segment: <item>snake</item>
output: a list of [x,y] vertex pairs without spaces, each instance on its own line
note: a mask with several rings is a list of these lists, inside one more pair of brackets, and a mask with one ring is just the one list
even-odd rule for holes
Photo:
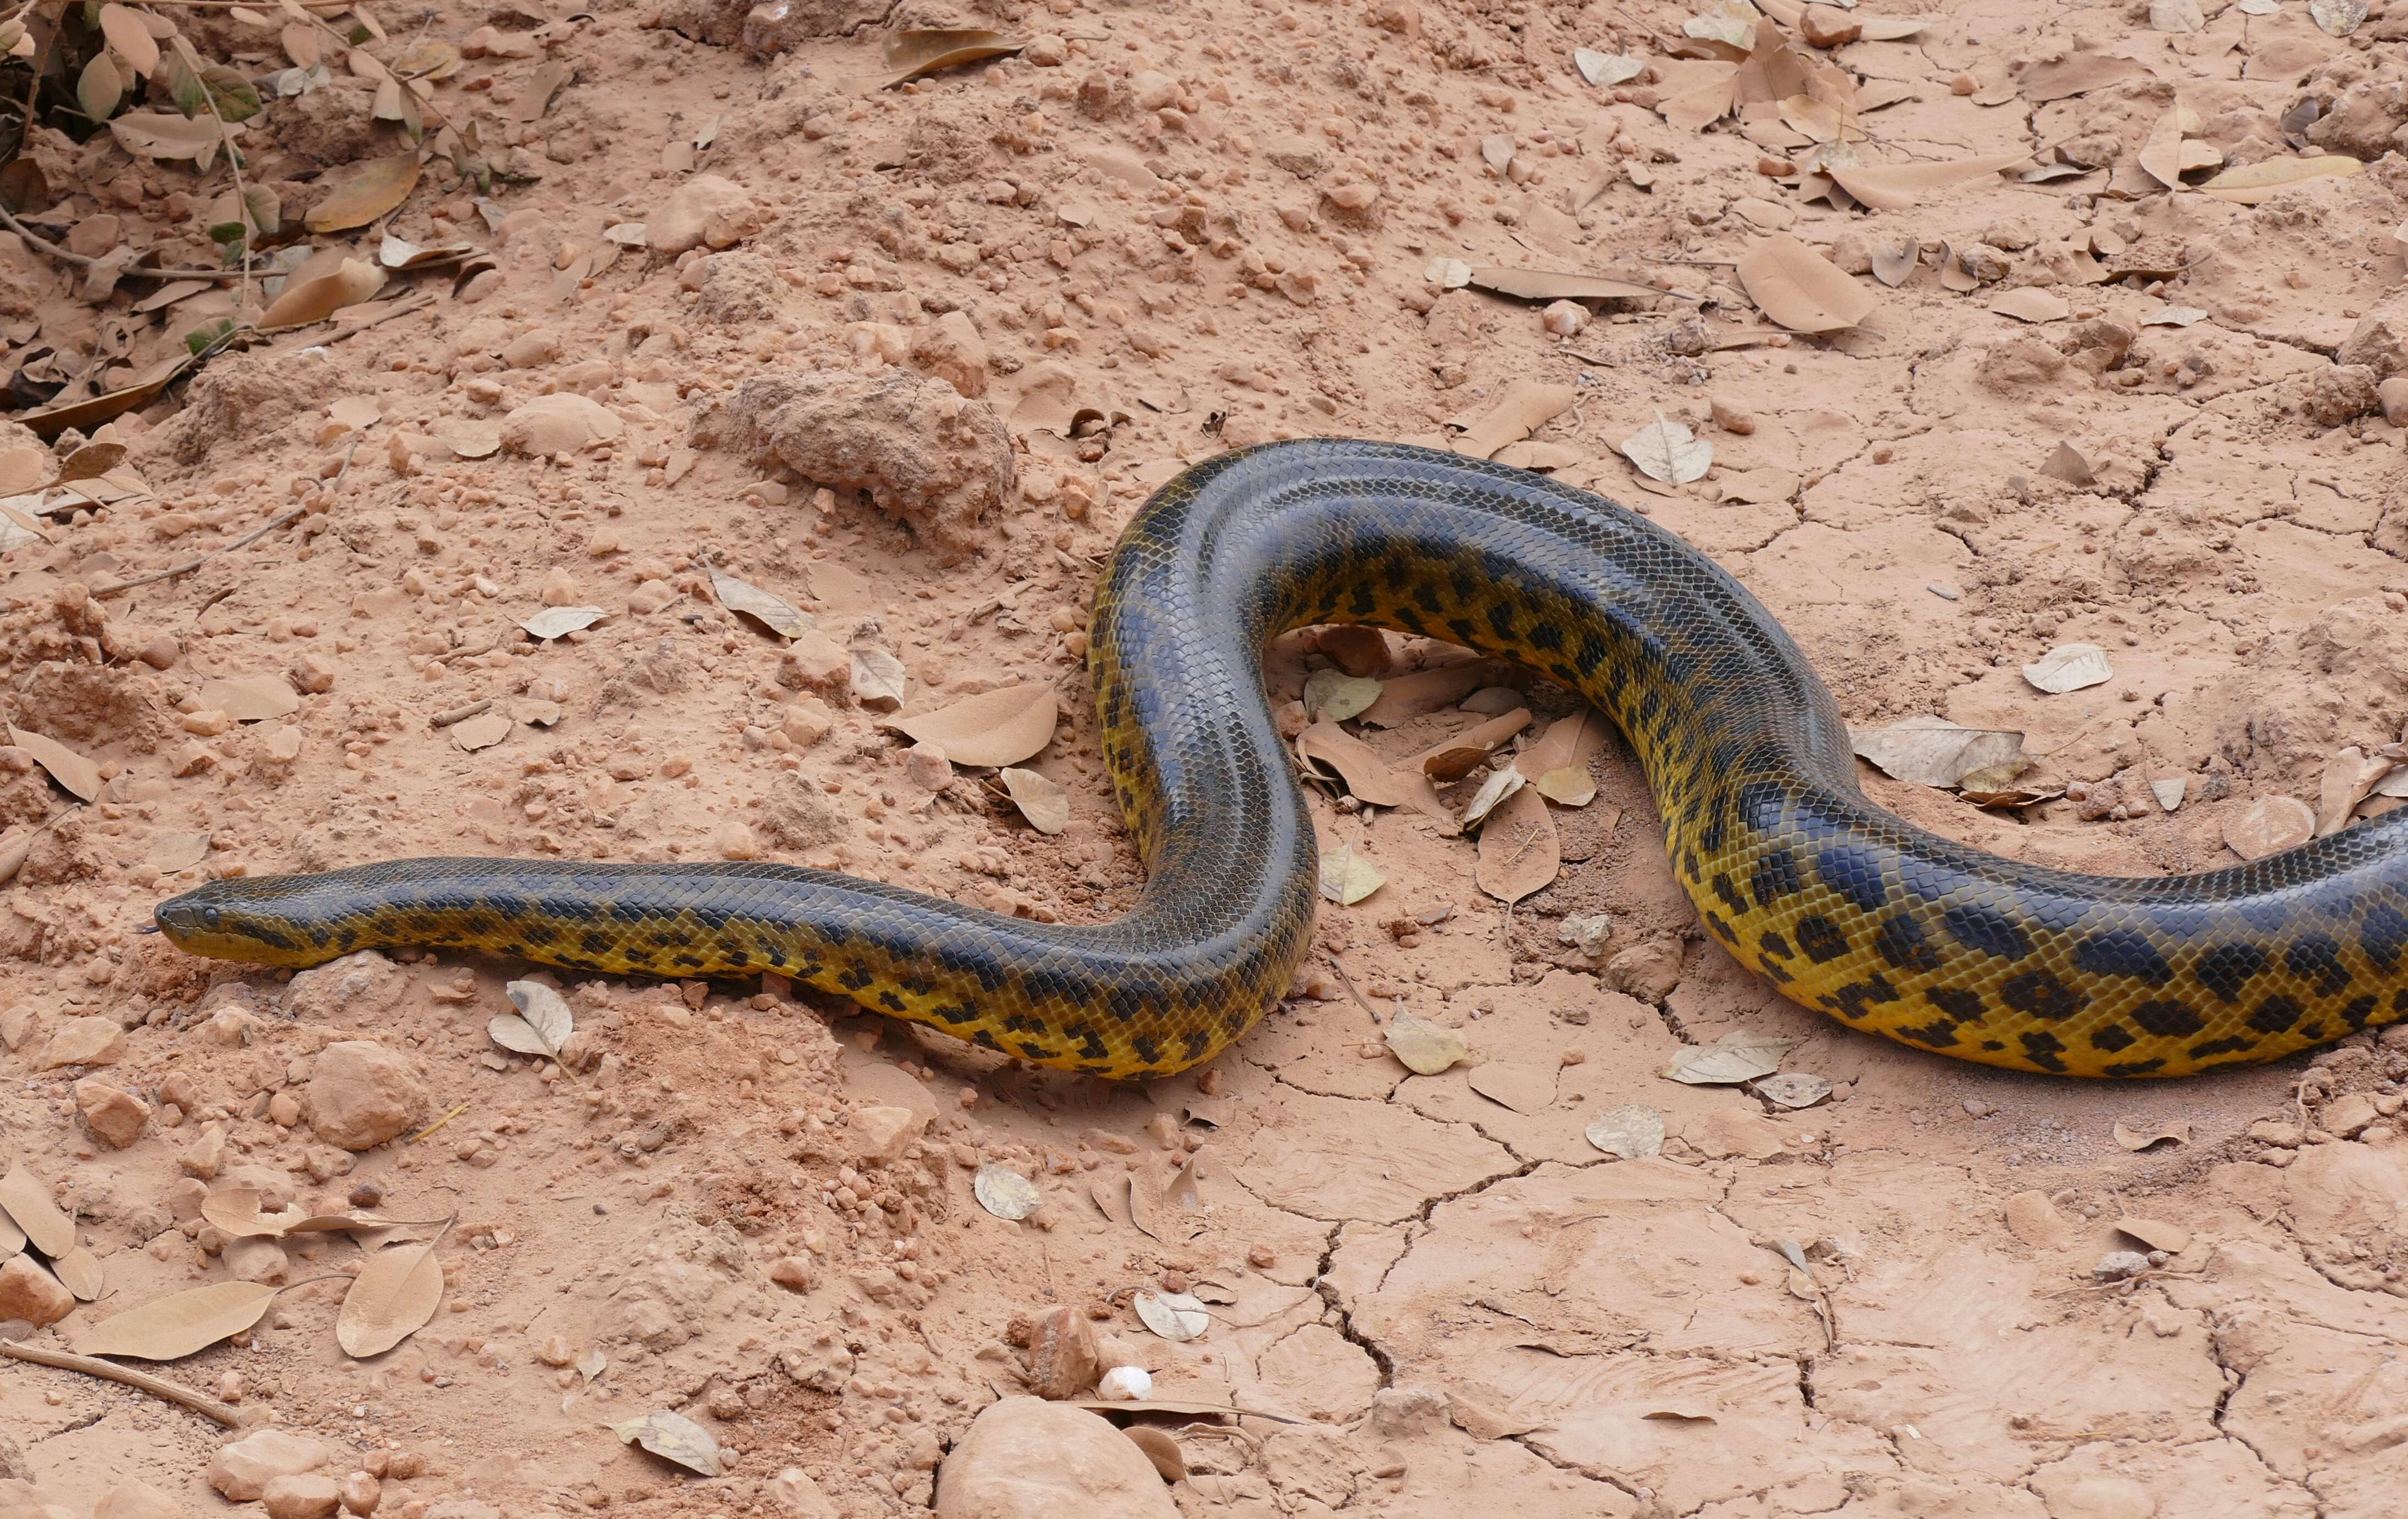
[[2408,809],[2234,867],[2150,878],[2074,873],[1984,853],[1906,824],[1862,794],[1848,724],[1799,646],[1737,578],[1648,516],[1538,473],[1400,443],[1304,437],[1231,449],[1163,483],[1130,519],[1098,578],[1086,657],[1107,771],[1146,879],[1125,915],[1095,924],[1033,921],[843,874],[767,862],[616,864],[499,858],[405,858],[310,874],[219,879],[157,906],[154,927],[185,952],[265,965],[306,967],[370,947],[439,947],[512,956],[574,970],[668,980],[779,976],[1039,1065],[1120,1080],[1165,1077],[1212,1059],[1286,996],[1313,944],[1321,858],[1311,806],[1261,676],[1268,640],[1298,627],[1349,623],[1390,628],[1515,662],[1576,695],[1617,727],[1652,792],[1670,864],[1712,939],[1799,1005],[1924,1051],[1991,1066],[2091,1078],[2172,1077],[2267,1060],[2401,1018],[2408,998]]

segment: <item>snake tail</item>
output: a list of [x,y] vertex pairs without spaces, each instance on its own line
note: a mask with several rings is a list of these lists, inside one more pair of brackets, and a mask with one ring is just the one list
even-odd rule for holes
[[1045,1066],[1114,1078],[1159,1078],[1213,1057],[1277,1004],[1312,940],[1318,862],[1310,813],[1260,682],[1266,640],[1301,624],[1353,623],[1398,628],[1514,660],[1575,690],[1620,726],[1655,793],[1672,865],[1713,938],[1796,1001],[1856,1027],[1959,1059],[2087,1078],[2172,1076],[2277,1057],[2408,1013],[2408,810],[2257,861],[2204,873],[2138,880],[2068,873],[1988,855],[1907,825],[1860,795],[1845,722],[1800,651],[1756,598],[1711,560],[1641,515],[1544,477],[1404,445],[1304,439],[1227,452],[1165,484],[1128,524],[1096,592],[1089,656],[1111,782],[1148,877],[1130,911],[1103,924],[1040,924],[847,876],[770,864],[613,865],[491,859],[408,859],[313,875],[218,881],[158,907],[158,926],[185,950],[233,959],[302,967],[371,946],[432,945],[514,955],[581,971],[724,978],[768,971]]

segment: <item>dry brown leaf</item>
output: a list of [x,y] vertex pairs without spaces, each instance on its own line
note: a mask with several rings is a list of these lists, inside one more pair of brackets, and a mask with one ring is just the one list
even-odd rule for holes
[[1851,195],[1876,210],[1899,210],[1911,208],[1928,197],[1952,188],[2021,165],[2028,161],[2029,154],[2003,154],[1946,162],[1878,165],[1827,165],[1826,172]]
[[1554,771],[1569,767],[1586,773],[1593,759],[1603,751],[1607,729],[1604,720],[1591,709],[1586,708],[1553,722],[1541,736],[1516,757],[1515,767],[1533,781]]
[[2094,468],[2084,455],[2068,442],[2061,440],[2041,467],[2041,474],[2078,486],[2087,486],[2095,482],[2096,477]]
[[2288,796],[2266,795],[2227,820],[2224,830],[2226,845],[2245,860],[2254,860],[2305,843],[2315,836],[2316,816],[2304,803]]
[[1379,698],[1358,715],[1364,724],[1378,727],[1393,727],[1417,717],[1454,704],[1475,690],[1493,684],[1511,674],[1512,666],[1500,661],[1469,660],[1451,665],[1431,667],[1384,681]]
[[1510,905],[1553,883],[1560,866],[1559,839],[1545,800],[1536,790],[1526,787],[1515,790],[1489,813],[1481,827],[1475,880],[1482,890]]
[[1537,301],[1612,299],[1634,300],[1654,298],[1666,294],[1654,288],[1609,278],[1571,272],[1506,268],[1492,266],[1468,266],[1463,283],[1501,294]]
[[1450,782],[1464,778],[1531,721],[1528,709],[1519,708],[1464,730],[1423,752],[1408,763],[1437,782]]
[[2337,752],[2327,764],[2322,779],[2315,829],[2315,837],[2328,837],[2346,826],[2356,807],[2371,794],[2376,783],[2397,767],[2398,761],[2381,754],[2369,755],[2358,746],[2346,746]]
[[570,71],[567,65],[556,60],[550,60],[539,65],[525,89],[512,105],[512,114],[519,122],[529,122],[540,120],[547,111],[555,93],[568,79]]
[[360,260],[344,259],[334,271],[287,288],[262,312],[257,325],[263,332],[323,321],[339,309],[369,299],[382,288],[386,276],[373,265]]
[[1657,64],[1664,77],[1656,108],[1668,124],[1680,131],[1699,131],[1732,111],[1739,66],[1734,63],[1689,63],[1676,67]]
[[1669,421],[1658,411],[1655,421],[1617,445],[1620,451],[1647,479],[1673,485],[1686,484],[1702,478],[1712,466],[1713,450],[1711,443],[1698,438],[1685,424]]
[[88,433],[114,418],[150,403],[165,391],[167,385],[198,362],[187,352],[163,361],[137,380],[110,392],[80,400],[13,415],[12,420],[22,423],[47,441],[71,428]]
[[2022,733],[1968,728],[1937,717],[1916,715],[1881,728],[1851,729],[1852,752],[1893,778],[1923,785],[1944,788],[1956,786],[1966,775],[2013,760],[2021,752]]
[[724,1471],[724,1457],[715,1436],[693,1421],[671,1410],[655,1410],[638,1417],[610,1425],[612,1431],[625,1443],[634,1444],[653,1455],[709,1479],[718,1477]]
[[1342,906],[1352,906],[1376,892],[1384,884],[1385,877],[1349,843],[1323,854],[1318,864],[1318,889],[1323,896]]
[[998,777],[1011,800],[1033,828],[1049,836],[1061,834],[1067,827],[1070,812],[1068,790],[1039,772],[1019,767],[1004,767]]
[[2040,323],[2063,320],[2071,314],[2070,303],[2053,292],[2038,287],[2023,287],[2001,295],[1989,306],[1993,312],[2028,322]]
[[336,1326],[337,1342],[346,1354],[359,1359],[380,1354],[401,1342],[431,1319],[442,1297],[443,1276],[436,1253],[441,1235],[432,1240],[389,1248],[370,1257],[351,1283],[338,1311]]
[[36,1249],[55,1260],[77,1249],[73,1221],[56,1205],[46,1183],[26,1169],[20,1160],[0,1182],[0,1206]]
[[99,26],[109,46],[122,55],[137,75],[148,76],[159,64],[161,55],[157,42],[138,14],[122,5],[111,3],[101,6],[98,16]]
[[50,1263],[52,1272],[78,1300],[87,1302],[97,1300],[105,1289],[105,1271],[97,1256],[88,1247],[79,1246]]
[[2053,647],[2038,660],[2022,667],[2024,678],[2037,689],[2049,694],[2064,694],[2104,683],[2114,678],[2104,649],[2089,643],[2071,643]]
[[273,1285],[241,1281],[226,1281],[179,1291],[108,1317],[85,1328],[72,1342],[76,1354],[162,1361],[180,1358],[256,1326],[280,1290]]
[[1788,234],[1776,234],[1750,249],[1738,263],[1737,274],[1747,293],[1770,320],[1791,330],[1812,333],[1838,331],[1856,326],[1879,306],[1875,298],[1825,258]]
[[203,709],[220,710],[237,722],[257,722],[289,715],[298,709],[302,701],[286,678],[280,675],[261,675],[204,681],[197,695]]
[[1018,52],[1028,45],[1028,37],[1012,37],[983,28],[959,29],[906,29],[896,34],[885,45],[883,58],[890,72],[881,88],[890,88],[931,72]]
[[414,150],[367,162],[306,215],[305,222],[308,231],[319,233],[340,231],[368,224],[402,205],[415,186],[421,172],[421,163]]
[[197,865],[208,856],[211,841],[210,832],[187,830],[165,833],[155,838],[142,858],[143,867],[165,875],[172,875]]
[[452,724],[449,730],[452,743],[463,752],[475,752],[496,746],[508,738],[515,730],[515,721],[508,712],[495,710],[476,715]]
[[994,767],[1012,766],[1036,754],[1052,740],[1059,702],[1053,686],[1040,682],[1024,682],[972,695],[930,712],[884,719],[880,725],[898,730],[919,742],[935,744],[956,765]]
[[1363,741],[1347,733],[1335,723],[1326,721],[1310,725],[1296,740],[1297,753],[1306,761],[1326,764],[1345,781],[1349,791],[1361,801],[1376,806],[1392,807],[1412,805],[1417,795],[1408,779]]
[[88,803],[97,796],[102,781],[97,764],[49,737],[9,724],[7,729],[10,744],[32,754],[56,782],[79,799]]
[[1469,1053],[1468,1041],[1460,1030],[1431,1023],[1401,1010],[1391,1019],[1384,1031],[1384,1042],[1402,1063],[1420,1075],[1438,1075],[1462,1060]]
[[1455,451],[1486,460],[1506,444],[1522,440],[1571,407],[1576,395],[1572,386],[1522,380],[1512,382],[1500,401],[1454,442]]
[[2292,186],[2314,179],[2356,177],[2366,172],[2363,161],[2345,154],[2334,153],[2310,158],[2270,159],[2227,170],[2198,187],[2200,193],[2237,204],[2255,206]]
[[2035,106],[2100,90],[2148,74],[2147,65],[2130,58],[2110,55],[2086,49],[2071,52],[2061,60],[2037,64],[2025,72],[2019,81],[2020,94]]
[[245,131],[245,122],[228,122],[222,128],[216,118],[208,116],[191,119],[170,112],[132,112],[108,121],[111,136],[132,155],[156,159],[192,159],[202,173],[211,167],[220,146]]
[[1468,1083],[1474,1092],[1515,1112],[1527,1115],[1544,1111],[1554,1104],[1556,1089],[1557,1068],[1553,1066],[1524,1065],[1502,1062],[1492,1062],[1473,1067],[1468,1074]]
[[2137,156],[2142,168],[2170,190],[2181,189],[2180,173],[2185,108],[2178,105],[2161,114]]
[[852,650],[850,685],[856,702],[877,711],[893,712],[902,705],[908,681],[906,668],[891,652],[871,644]]
[[592,625],[610,615],[605,608],[589,606],[574,607],[552,607],[521,620],[519,625],[538,641],[549,641]]
[[2159,1143],[2170,1141],[2178,1145],[2190,1143],[2193,1126],[2184,1120],[2140,1125],[2118,1119],[2112,1126],[2113,1136],[2118,1144],[2128,1151],[2138,1153]]

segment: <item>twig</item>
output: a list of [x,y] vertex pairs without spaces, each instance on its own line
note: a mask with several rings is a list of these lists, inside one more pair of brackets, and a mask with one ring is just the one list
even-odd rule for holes
[[184,1407],[229,1428],[241,1427],[240,1412],[225,1403],[163,1378],[95,1358],[10,1341],[0,1341],[0,1354],[53,1368],[76,1371],[124,1384]]
[[494,705],[494,698],[485,698],[435,715],[429,720],[431,728],[442,728],[451,726],[489,710]]
[[323,346],[340,342],[392,320],[424,309],[434,304],[435,296],[422,293],[419,296],[396,305],[374,317],[341,327],[313,346]]
[[180,61],[192,68],[200,93],[218,130],[220,143],[223,148],[235,189],[236,216],[241,234],[239,272],[241,280],[236,308],[237,314],[251,307],[253,220],[241,170],[239,150],[230,135],[195,53],[180,34],[174,38]]
[[[132,265],[121,271],[120,278],[137,277],[165,281],[188,279],[223,282],[242,279],[237,271]],[[38,250],[64,262],[87,268],[98,262],[93,258],[75,253],[36,234],[4,207],[0,207],[0,222]]]
[[[425,1139],[465,1111],[469,1105],[467,1101],[463,1101],[418,1132],[408,1137],[405,1143],[414,1144]],[[448,1230],[449,1224],[447,1220],[446,1226]]]
[[164,570],[93,590],[89,593],[95,598],[112,596],[146,585],[189,573],[215,557],[244,548],[278,527],[287,524],[307,512],[308,507],[296,507],[286,511],[235,542]]
[[1354,985],[1334,953],[1326,953],[1326,958],[1351,997],[1371,1021],[1375,1027],[1381,1026],[1381,1019]]

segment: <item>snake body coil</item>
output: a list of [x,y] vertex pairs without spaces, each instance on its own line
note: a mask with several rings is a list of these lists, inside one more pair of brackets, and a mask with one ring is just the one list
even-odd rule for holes
[[366,947],[420,944],[482,950],[591,971],[702,977],[771,971],[1034,1062],[1120,1079],[1163,1076],[1212,1057],[1277,1002],[1310,944],[1318,862],[1311,821],[1260,685],[1259,655],[1268,638],[1299,624],[1354,623],[1399,627],[1518,661],[1575,689],[1614,720],[1637,752],[1660,807],[1671,860],[1711,933],[1794,999],[1859,1027],[1960,1058],[2039,1071],[2098,1077],[2171,1076],[2273,1057],[2408,1013],[2408,811],[2234,868],[2153,880],[2075,875],[1988,856],[1906,825],[1859,795],[1847,729],[1828,692],[1773,618],[1732,577],[1667,531],[1601,498],[1522,472],[1403,446],[1333,440],[1274,444],[1219,456],[1167,484],[1129,524],[1096,595],[1090,656],[1110,775],[1150,879],[1128,915],[1098,925],[1038,924],[842,875],[767,864],[611,865],[489,859],[408,859],[315,875],[216,881],[159,907],[158,924],[184,949],[221,957],[302,967]]

